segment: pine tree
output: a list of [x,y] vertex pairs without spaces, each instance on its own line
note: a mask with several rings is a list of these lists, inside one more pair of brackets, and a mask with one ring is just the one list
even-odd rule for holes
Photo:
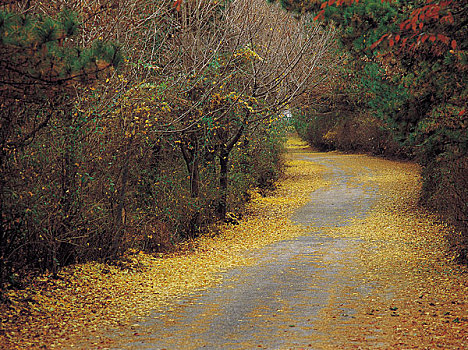
[[63,11],[53,18],[45,15],[35,14],[31,12],[21,13],[10,10],[0,10],[0,214],[1,218],[0,235],[0,286],[11,273],[14,257],[11,253],[18,252],[19,247],[28,247],[32,244],[29,237],[22,233],[22,209],[16,203],[15,192],[20,176],[20,170],[15,168],[15,159],[42,129],[46,128],[52,119],[70,115],[73,104],[72,91],[77,86],[90,83],[96,79],[103,73],[119,65],[122,61],[122,54],[118,44],[95,41],[88,49],[79,44],[80,21],[76,14],[70,11]]

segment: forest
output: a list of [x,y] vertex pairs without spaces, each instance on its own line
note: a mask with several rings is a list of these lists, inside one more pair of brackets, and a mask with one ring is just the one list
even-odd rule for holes
[[130,249],[161,253],[186,239],[197,237],[203,230],[219,221],[235,222],[255,190],[263,194],[273,190],[283,168],[282,152],[286,134],[294,127],[301,137],[318,149],[366,153],[419,162],[423,172],[422,204],[437,211],[463,234],[452,242],[460,260],[466,262],[468,241],[467,73],[468,7],[464,0],[443,1],[321,0],[268,2],[264,0],[94,0],[74,1],[2,0],[0,4],[0,103],[1,107],[0,152],[0,288],[17,287],[29,276],[45,272],[55,275],[63,266],[88,261],[111,261]]

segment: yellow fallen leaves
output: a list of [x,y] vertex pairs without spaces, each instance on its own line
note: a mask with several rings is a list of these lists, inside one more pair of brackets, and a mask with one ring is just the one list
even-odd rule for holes
[[[364,286],[375,285],[376,289],[365,299],[360,298],[361,291],[349,290],[349,300],[343,300],[338,293],[330,298],[330,303],[320,314],[321,320],[315,325],[319,332],[312,333],[319,338],[313,343],[323,349],[377,348],[394,349],[460,349],[466,344],[468,315],[468,271],[452,262],[448,253],[445,235],[451,234],[450,229],[434,215],[417,206],[420,184],[419,168],[412,163],[392,162],[371,157],[332,153],[334,160],[370,188],[378,188],[381,198],[372,209],[368,217],[355,219],[350,226],[332,228],[328,234],[339,237],[350,237],[360,244],[360,256],[347,262],[345,272]],[[60,348],[64,343],[69,347],[80,342],[80,338],[90,338],[101,333],[108,327],[135,324],[135,319],[193,291],[206,288],[220,281],[220,271],[250,262],[243,253],[249,249],[260,248],[270,243],[301,235],[305,229],[286,218],[308,201],[311,190],[328,185],[320,177],[325,168],[300,158],[309,154],[306,145],[295,139],[288,140],[287,174],[273,196],[267,198],[255,193],[248,209],[249,214],[237,225],[225,225],[193,242],[188,242],[176,253],[154,256],[136,251],[129,252],[124,261],[125,269],[112,265],[92,263],[64,269],[57,281],[39,277],[31,287],[23,291],[10,291],[9,297],[14,302],[1,309],[0,348]],[[251,314],[256,317],[263,315],[263,310],[257,308]],[[355,310],[354,314],[343,317],[343,309]],[[363,165],[369,170],[361,173]],[[320,335],[328,337],[321,342]]]
[[[361,241],[360,258],[348,264],[360,264],[354,271],[360,275],[355,278],[362,280],[363,285],[375,284],[377,288],[366,299],[350,301],[339,306],[332,303],[323,314],[323,327],[328,334],[335,334],[337,341],[330,347],[323,345],[324,349],[375,348],[398,349],[460,349],[465,347],[468,339],[468,269],[454,263],[447,242],[446,236],[457,234],[434,214],[418,206],[418,202],[421,185],[419,169],[415,164],[389,161],[365,156],[344,156],[336,160],[366,184],[379,188],[380,199],[367,218],[355,220],[350,226],[335,229],[327,233],[333,236],[354,238]],[[339,307],[347,307],[357,311],[345,327],[336,327],[336,322],[328,317],[327,311],[331,314]],[[364,164],[371,172],[360,177],[360,170]]]
[[322,167],[310,162],[298,161],[294,151],[304,149],[305,144],[295,140],[287,162],[287,172],[274,195],[267,197],[257,195],[248,208],[249,214],[237,225],[225,225],[216,229],[216,234],[209,233],[194,242],[189,242],[181,246],[179,252],[156,257],[139,251],[129,251],[122,264],[124,268],[113,265],[94,263],[83,264],[64,269],[55,280],[44,277],[36,279],[32,285],[21,291],[10,291],[8,295],[13,304],[3,306],[0,328],[0,347],[9,349],[60,348],[65,344],[69,347],[80,342],[80,337],[93,337],[107,328],[127,324],[164,305],[179,296],[202,289],[219,282],[221,278],[220,272],[229,268],[250,263],[243,253],[248,249],[255,249],[277,241],[298,236],[303,232],[301,227],[292,223],[287,217],[307,201],[311,191],[325,184],[321,178]]

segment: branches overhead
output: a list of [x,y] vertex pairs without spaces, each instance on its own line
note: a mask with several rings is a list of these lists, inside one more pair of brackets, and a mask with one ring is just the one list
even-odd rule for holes
[[[275,113],[294,101],[306,90],[319,83],[324,74],[324,66],[333,62],[325,62],[333,35],[333,30],[324,31],[311,22],[310,16],[298,19],[274,5],[269,5],[261,1],[249,1],[237,0],[221,5],[205,1],[190,1],[182,4],[172,18],[171,34],[165,38],[164,62],[159,62],[158,66],[169,84],[168,91],[173,85],[180,89],[173,94],[187,104],[186,108],[173,118],[167,127],[172,127],[181,122],[187,127],[187,120],[192,126],[209,116],[217,120],[224,118],[229,110],[248,109],[254,113]],[[199,117],[187,117],[195,112]]]

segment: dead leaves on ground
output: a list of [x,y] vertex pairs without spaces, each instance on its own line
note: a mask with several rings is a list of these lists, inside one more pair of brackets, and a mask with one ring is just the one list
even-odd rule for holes
[[[405,349],[462,349],[468,340],[468,268],[456,264],[450,252],[446,236],[457,234],[436,215],[418,206],[418,201],[421,184],[418,167],[412,163],[394,162],[363,156],[341,157],[341,163],[359,177],[359,169],[364,163],[371,171],[372,175],[360,178],[363,182],[379,188],[381,195],[380,199],[367,218],[354,221],[350,226],[328,232],[328,234],[355,238],[361,240],[361,255],[358,261],[361,266],[362,276],[355,276],[362,279],[363,283],[377,283],[376,290],[365,299],[346,306],[358,311],[346,326],[337,328],[333,321],[328,320],[328,325],[324,327],[331,332],[345,334],[333,347],[343,349],[366,348]],[[330,310],[334,309],[337,305],[330,305]]]
[[[414,164],[388,161],[370,157],[335,154],[338,162],[370,187],[378,187],[382,198],[373,209],[368,218],[356,220],[349,226],[334,229],[327,234],[353,237],[361,242],[360,256],[352,262],[347,262],[354,277],[364,283],[374,283],[377,287],[366,299],[348,300],[349,305],[340,305],[333,301],[321,312],[322,322],[316,327],[328,337],[322,343],[322,349],[353,349],[366,348],[401,349],[460,349],[466,344],[468,323],[468,290],[466,269],[454,263],[449,253],[445,235],[454,233],[434,215],[417,207],[420,186],[419,169]],[[91,263],[63,269],[58,279],[39,278],[27,289],[18,291],[10,290],[8,296],[12,303],[3,305],[1,311],[0,348],[60,348],[65,344],[69,347],[81,337],[88,338],[100,333],[108,327],[127,325],[130,320],[163,306],[178,296],[209,287],[221,279],[219,272],[232,267],[250,263],[243,253],[249,249],[260,248],[273,242],[301,235],[304,231],[300,226],[294,225],[286,218],[296,209],[307,202],[311,191],[327,184],[320,177],[325,168],[300,159],[309,152],[305,144],[293,139],[288,141],[289,152],[286,175],[274,196],[269,197],[253,194],[248,215],[237,225],[226,225],[217,229],[217,234],[208,234],[195,242],[187,242],[177,253],[154,256],[136,251],[129,251],[122,266]],[[336,318],[343,306],[357,311],[353,315],[337,323]],[[363,163],[370,171],[364,175],[360,173]]]
[[[216,234],[208,234],[193,242],[187,242],[175,253],[155,256],[137,251],[129,251],[122,261],[121,266],[96,263],[91,263],[70,267],[61,271],[57,280],[45,276],[36,279],[26,290],[9,290],[8,294],[11,304],[2,305],[0,331],[0,348],[16,349],[53,348],[70,347],[82,337],[90,338],[108,328],[126,324],[136,317],[143,317],[148,313],[165,305],[176,297],[208,287],[220,281],[220,272],[229,268],[249,263],[243,252],[249,249],[260,248],[270,243],[300,235],[303,231],[287,218],[293,211],[307,202],[309,193],[316,188],[324,185],[321,175],[323,168],[310,162],[299,161],[292,156],[287,165],[287,174],[273,196],[265,197],[255,193],[248,209],[249,213],[238,225],[226,225],[216,229]],[[306,146],[302,143],[295,142],[298,148]]]

